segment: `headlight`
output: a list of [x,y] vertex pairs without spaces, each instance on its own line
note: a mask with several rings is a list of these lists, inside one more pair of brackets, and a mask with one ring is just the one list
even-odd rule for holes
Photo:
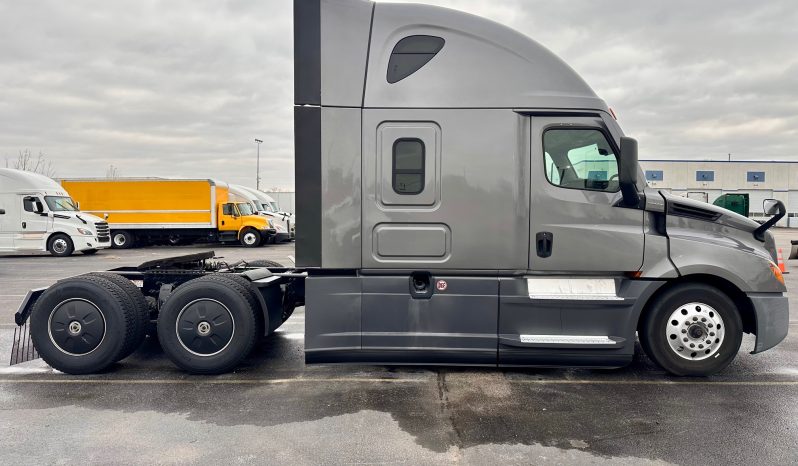
[[95,234],[91,231],[83,228],[77,228],[77,230],[80,234],[85,235],[92,236]]

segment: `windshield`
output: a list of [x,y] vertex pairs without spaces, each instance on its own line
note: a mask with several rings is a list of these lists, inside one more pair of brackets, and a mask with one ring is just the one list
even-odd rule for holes
[[247,203],[239,203],[241,204],[237,204],[238,208],[239,211],[242,216],[253,215],[254,211],[251,205]]
[[79,211],[77,204],[70,197],[62,196],[45,196],[45,200],[47,204],[50,211]]

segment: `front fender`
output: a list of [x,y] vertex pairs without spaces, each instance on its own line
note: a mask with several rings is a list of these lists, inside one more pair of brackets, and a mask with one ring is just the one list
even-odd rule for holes
[[773,292],[780,293],[786,291],[786,287],[775,278],[770,268],[771,261],[768,256],[743,249],[737,249],[704,241],[672,236],[670,240],[670,253],[672,261],[680,275],[706,274],[720,277],[730,282],[743,292],[750,293],[768,293]]

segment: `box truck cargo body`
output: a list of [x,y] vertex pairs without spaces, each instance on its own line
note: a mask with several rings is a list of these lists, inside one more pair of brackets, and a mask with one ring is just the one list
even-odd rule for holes
[[43,175],[15,169],[0,169],[0,253],[47,251],[56,256],[68,256],[75,252],[81,252],[88,255],[96,253],[98,250],[110,247],[109,225],[101,218],[80,211],[79,204],[72,199],[67,191],[55,181]]
[[[763,352],[785,339],[789,325],[788,302],[770,227],[786,213],[782,202],[767,199],[762,209],[773,217],[762,225],[722,208],[648,188],[638,165],[636,140],[626,137],[607,106],[569,66],[540,44],[503,26],[472,15],[432,6],[347,0],[296,0],[294,4],[296,201],[304,225],[297,231],[295,268],[257,262],[231,265],[196,256],[156,261],[113,272],[142,282],[141,292],[161,304],[157,311],[160,344],[173,362],[192,373],[217,373],[231,369],[251,350],[255,335],[273,332],[299,304],[305,306],[305,356],[308,363],[469,364],[492,366],[574,366],[619,367],[632,361],[638,335],[645,353],[669,372],[680,375],[707,375],[724,369],[738,353],[744,332],[756,334],[753,353]],[[47,338],[47,315],[59,312],[55,291],[32,295],[16,316],[20,325],[30,316],[33,341],[50,364],[74,374],[99,370],[125,352],[108,345],[104,359],[63,356],[58,342]],[[62,297],[69,286],[75,296],[99,296],[96,283],[78,278],[55,285]],[[204,317],[210,307],[221,320]]]
[[275,233],[268,220],[257,215],[246,199],[232,195],[226,183],[208,179],[186,180],[152,179],[65,179],[60,182],[65,189],[73,191],[75,199],[89,212],[106,218],[110,226],[113,247],[125,248],[157,242],[168,241],[174,244],[198,240],[213,242],[240,242],[246,246],[258,246]]

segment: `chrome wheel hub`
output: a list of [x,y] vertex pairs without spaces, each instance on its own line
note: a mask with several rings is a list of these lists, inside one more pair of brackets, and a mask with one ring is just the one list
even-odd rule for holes
[[256,239],[255,235],[252,233],[246,233],[244,236],[244,240],[246,244],[251,245],[255,243]]
[[79,321],[73,321],[69,323],[68,329],[69,333],[73,335],[78,335],[81,331],[82,327]]
[[67,249],[67,242],[63,239],[58,238],[60,239],[56,239],[53,243],[53,250],[58,253],[64,253]]
[[724,321],[714,308],[704,303],[692,302],[679,307],[671,313],[665,329],[665,335],[671,349],[675,353],[681,358],[689,360],[702,360],[713,356],[722,345],[725,332]]

